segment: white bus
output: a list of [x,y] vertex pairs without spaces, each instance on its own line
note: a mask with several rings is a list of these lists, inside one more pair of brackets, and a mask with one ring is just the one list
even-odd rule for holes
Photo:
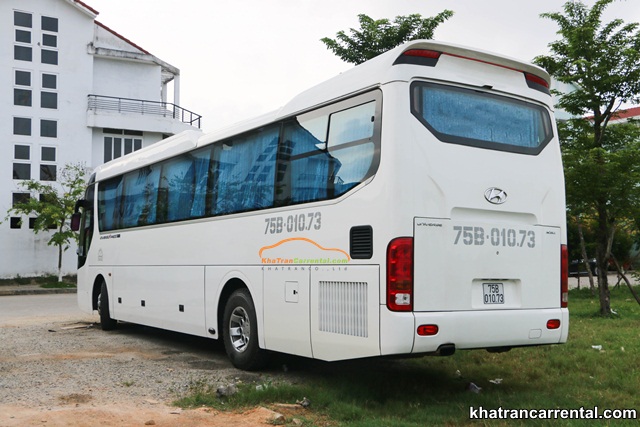
[[103,330],[125,321],[222,340],[233,364],[240,369],[258,369],[272,351],[331,361],[377,356],[420,354],[451,355],[457,348],[505,351],[513,347],[565,343],[568,335],[567,282],[564,179],[547,72],[533,65],[491,53],[433,41],[411,41],[300,94],[276,112],[210,135],[188,131],[96,168],[81,207],[78,284],[78,303],[85,312],[99,311]]

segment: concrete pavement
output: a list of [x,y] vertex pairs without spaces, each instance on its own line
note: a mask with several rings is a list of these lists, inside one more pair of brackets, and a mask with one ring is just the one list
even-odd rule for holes
[[25,295],[59,294],[75,293],[77,292],[76,288],[43,288],[37,284],[28,284],[24,285],[14,284],[8,285],[0,285],[0,296]]

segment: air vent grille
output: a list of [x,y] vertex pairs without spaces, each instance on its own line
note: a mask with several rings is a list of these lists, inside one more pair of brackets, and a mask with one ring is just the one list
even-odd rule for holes
[[351,228],[350,233],[350,255],[352,259],[371,259],[373,255],[373,231],[372,227],[367,225],[368,226],[356,226]]
[[319,331],[366,338],[368,335],[368,304],[367,306],[368,284],[365,282],[351,282],[319,281]]

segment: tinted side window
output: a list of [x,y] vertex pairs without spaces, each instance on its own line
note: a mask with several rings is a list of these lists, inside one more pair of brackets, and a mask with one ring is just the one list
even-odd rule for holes
[[160,186],[160,197],[159,202],[161,206],[162,216],[162,220],[167,221],[173,221],[182,220],[190,218],[191,208],[194,196],[195,172],[193,159],[189,156],[182,156],[164,163],[163,162]]
[[286,205],[333,198],[343,194],[372,175],[377,164],[377,157],[376,118],[379,102],[371,101],[334,112],[328,107],[325,114],[313,113],[299,116],[285,124],[278,168],[277,195],[280,204]]
[[379,161],[381,95],[379,91],[356,97],[193,151],[107,180],[99,185],[99,224],[102,231],[259,210],[279,206],[331,199],[344,193],[373,175]]
[[122,227],[127,228],[141,225],[152,224],[156,222],[156,206],[160,176],[160,167],[156,165],[151,165],[125,175],[124,184],[124,197],[123,201],[124,205],[122,221]]
[[310,120],[306,120],[299,118],[287,124],[284,129],[280,160],[278,167],[278,196],[284,205],[325,199],[329,196],[328,187],[330,172],[333,168],[333,160],[326,149],[326,137],[328,121],[328,115]]
[[120,227],[122,215],[121,208],[121,204],[123,185],[123,181],[122,176],[110,179],[99,185],[98,204],[99,227],[101,231],[108,231],[116,229]]
[[202,217],[209,214],[211,202],[211,180],[213,175],[211,157],[211,147],[193,153],[194,170],[195,174],[194,183],[194,196],[190,212],[190,218],[196,218]]
[[236,138],[216,145],[214,149],[214,155],[216,172],[214,194],[214,209],[213,214],[218,215],[273,207],[274,197],[274,184],[279,132],[279,125],[274,125],[245,136]]
[[335,196],[341,195],[370,176],[375,154],[374,134],[375,112],[376,106],[375,102],[369,102],[331,115],[329,132],[328,149],[335,162],[335,166],[331,178],[331,182]]

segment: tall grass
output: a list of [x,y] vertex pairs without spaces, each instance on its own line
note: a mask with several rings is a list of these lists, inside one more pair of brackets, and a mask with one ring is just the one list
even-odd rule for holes
[[[238,409],[258,405],[268,406],[277,403],[294,403],[306,396],[312,405],[296,417],[304,420],[304,425],[329,425],[354,427],[452,425],[480,424],[489,425],[511,425],[509,421],[475,421],[469,419],[470,408],[502,409],[591,409],[596,406],[600,409],[640,409],[640,309],[627,288],[612,289],[612,306],[618,314],[611,318],[598,317],[599,303],[587,289],[570,291],[570,331],[568,344],[563,345],[512,349],[509,353],[494,354],[483,351],[461,351],[447,358],[427,357],[415,359],[377,359],[332,363],[325,363],[298,358],[281,357],[273,365],[287,364],[287,374],[267,373],[267,386],[256,390],[256,384],[246,384],[240,387],[240,392],[228,398],[218,398],[213,390],[201,384],[177,404],[181,406],[209,405],[218,408]],[[553,425],[586,425],[584,420],[558,420]],[[603,421],[599,424],[612,425],[637,425],[637,421]],[[550,425],[550,420],[529,420],[528,425]],[[478,394],[469,390],[471,382],[482,389]]]

